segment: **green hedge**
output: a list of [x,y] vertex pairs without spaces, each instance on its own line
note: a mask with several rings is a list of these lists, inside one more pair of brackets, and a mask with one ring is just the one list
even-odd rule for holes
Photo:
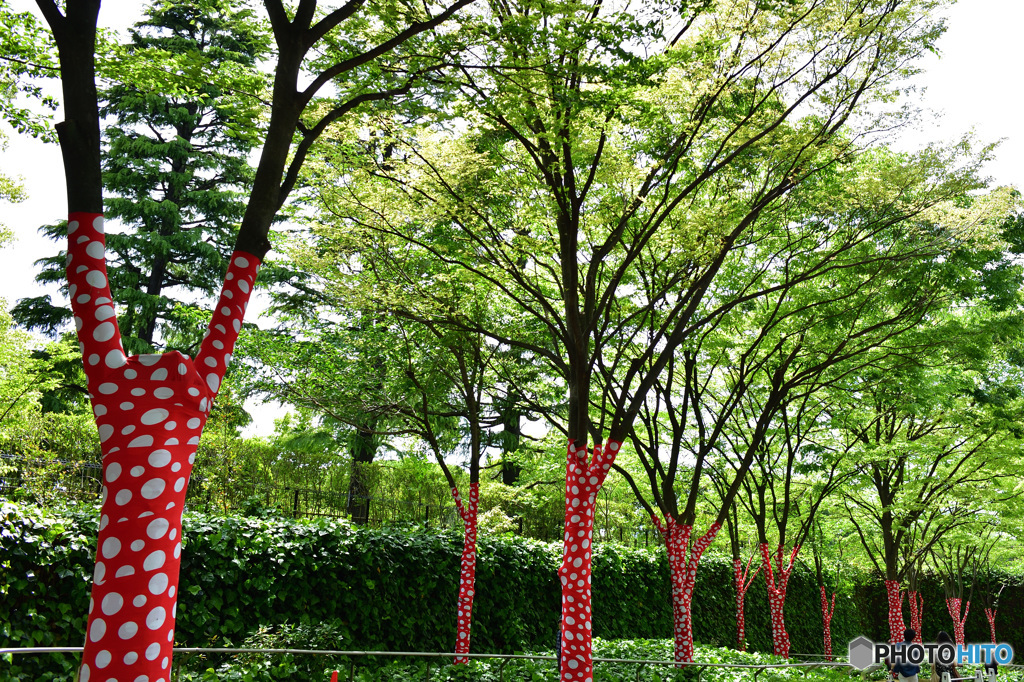
[[[262,625],[286,623],[328,623],[341,634],[336,648],[441,651],[453,649],[461,535],[395,530],[366,530],[333,520],[298,521],[186,514],[176,642],[182,646],[236,646]],[[82,644],[96,528],[95,510],[86,509],[59,514],[0,502],[0,646],[70,646]],[[473,651],[504,652],[553,647],[558,622],[559,592],[556,573],[561,547],[508,536],[480,538],[473,634]],[[668,564],[664,552],[633,550],[598,543],[594,556],[594,635],[606,639],[668,638],[672,632]],[[733,645],[735,630],[731,561],[710,555],[701,562],[694,605],[694,639],[708,645]],[[865,579],[864,584],[839,597],[832,631],[837,653],[857,634],[878,635],[886,625],[882,582]],[[790,581],[785,611],[794,653],[822,652],[820,598],[813,574],[798,566]],[[0,678],[33,680],[62,679],[73,657],[25,657],[0,665]],[[747,646],[754,651],[770,651],[770,629],[764,580],[756,580],[747,596]],[[1016,604],[1022,593],[1017,585],[1004,591],[1000,633],[1020,632]],[[988,628],[980,609],[968,619],[968,637],[984,641]],[[941,619],[930,610],[925,629]]]

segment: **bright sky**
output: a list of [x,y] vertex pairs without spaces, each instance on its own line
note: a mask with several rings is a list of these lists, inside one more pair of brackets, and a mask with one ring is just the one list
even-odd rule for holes
[[[987,171],[996,184],[1024,187],[1024,131],[1021,126],[1024,95],[1013,74],[1020,59],[1020,26],[1024,25],[1024,3],[1019,0],[962,0],[948,12],[948,30],[939,43],[941,57],[929,56],[923,64],[927,72],[917,81],[924,90],[918,104],[942,116],[905,140],[911,147],[933,141],[957,139],[972,128],[980,141],[1003,141]],[[0,153],[0,168],[4,173],[22,176],[29,198],[19,205],[3,205],[0,220],[15,232],[18,241],[0,251],[0,272],[4,273],[4,297],[9,307],[20,298],[50,293],[34,284],[34,261],[53,252],[55,245],[37,237],[37,227],[66,217],[63,171],[58,147],[13,135],[6,151]],[[100,25],[122,27],[135,21],[142,3],[132,0],[105,0],[100,13]],[[247,405],[256,418],[251,433],[270,434],[278,407]],[[11,0],[16,11],[35,10],[35,3],[30,0]]]

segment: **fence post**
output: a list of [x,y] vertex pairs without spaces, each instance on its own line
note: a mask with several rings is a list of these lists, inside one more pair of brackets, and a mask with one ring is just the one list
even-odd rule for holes
[[293,506],[293,514],[294,518],[299,518],[299,499],[300,491],[297,487],[294,491]]

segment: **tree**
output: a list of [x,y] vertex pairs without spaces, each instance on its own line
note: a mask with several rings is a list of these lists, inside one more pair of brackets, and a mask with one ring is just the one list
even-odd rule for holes
[[[232,0],[185,3],[164,0],[149,7],[144,20],[131,29],[128,44],[115,46],[106,67],[118,81],[98,94],[104,103],[99,114],[112,123],[103,131],[106,142],[103,165],[107,217],[122,222],[127,230],[107,235],[108,271],[114,304],[120,309],[119,326],[128,353],[142,353],[169,346],[193,353],[202,330],[192,324],[195,308],[182,300],[182,294],[210,298],[216,295],[245,206],[244,193],[253,176],[247,158],[259,140],[261,108],[257,97],[265,87],[266,75],[258,71],[258,62],[269,56],[269,33],[242,3]],[[20,324],[52,333],[70,319],[70,310],[52,304],[46,296],[21,301],[14,311]],[[41,260],[43,269],[36,281],[55,284],[63,279],[65,253]],[[198,62],[214,77],[207,83],[160,83],[165,73],[193,75]],[[64,238],[64,224],[42,227],[46,235],[58,242]]]
[[[57,107],[57,101],[52,97],[44,94],[39,81],[57,76],[57,66],[53,56],[53,44],[49,35],[32,14],[27,12],[13,13],[8,0],[1,0],[0,5],[0,116],[16,130],[46,140],[53,140],[53,134],[49,115],[45,110],[54,111]],[[25,107],[25,98],[42,105],[43,113],[38,106]]]
[[[128,357],[123,350],[105,269],[100,119],[95,74],[96,26],[100,0],[83,0],[61,7],[53,0],[36,0],[57,42],[66,119],[56,127],[63,155],[68,198],[69,290],[103,448],[105,491],[87,637],[79,676],[87,681],[94,672],[115,680],[166,680],[169,675],[180,552],[181,504],[200,434],[230,357],[259,264],[270,247],[268,234],[311,147],[327,127],[361,104],[395,97],[414,88],[419,72],[409,73],[393,50],[447,20],[470,0],[436,8],[393,9],[375,21],[361,13],[358,1],[318,16],[316,0],[302,0],[291,15],[279,0],[264,0],[278,49],[269,121],[259,161],[218,304],[214,310],[209,330],[194,361],[178,352]],[[192,74],[192,82],[210,82],[209,63],[200,58]],[[331,82],[337,85],[336,96],[319,94]],[[324,57],[320,50],[337,46]]]
[[[495,3],[480,14],[488,40],[463,61],[448,110],[467,124],[465,135],[434,130],[396,134],[393,170],[373,172],[381,181],[375,194],[356,193],[354,181],[342,176],[330,199],[361,207],[373,229],[429,251],[437,261],[490,282],[503,308],[523,310],[521,323],[488,330],[453,313],[447,323],[530,354],[561,387],[567,399],[552,423],[567,438],[564,558],[559,574],[563,589],[563,680],[583,680],[592,674],[589,578],[594,500],[662,369],[699,328],[696,312],[727,256],[743,242],[747,230],[798,184],[849,153],[852,140],[839,132],[859,107],[912,69],[908,62],[938,36],[939,26],[921,18],[933,4],[819,2],[764,6],[730,2],[610,9],[599,3],[558,2],[543,5]],[[652,255],[666,274],[648,289],[636,273],[638,264]],[[735,298],[717,315],[742,302]]]

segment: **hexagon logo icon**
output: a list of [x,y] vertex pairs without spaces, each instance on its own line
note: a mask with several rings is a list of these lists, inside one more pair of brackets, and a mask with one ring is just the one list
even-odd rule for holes
[[849,643],[849,654],[848,658],[850,665],[859,670],[864,670],[873,664],[873,652],[874,646],[872,642],[863,636],[860,636]]

